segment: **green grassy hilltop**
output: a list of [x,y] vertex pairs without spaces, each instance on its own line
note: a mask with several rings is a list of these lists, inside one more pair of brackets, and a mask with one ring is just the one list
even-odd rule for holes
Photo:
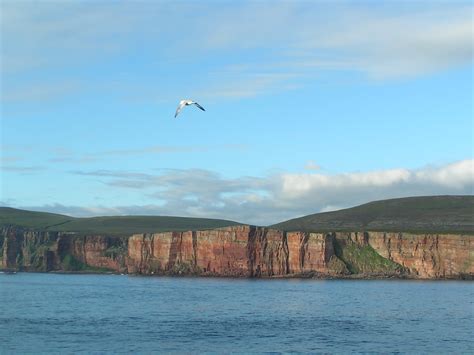
[[432,196],[428,197],[414,197],[375,201],[355,207],[331,212],[319,213],[293,219],[273,225],[270,227],[288,231],[296,230],[307,231],[361,231],[359,230],[414,232],[446,232],[474,234],[474,196]]
[[[413,197],[385,200],[372,202],[355,207],[332,212],[319,213],[293,219],[273,225],[268,227],[289,231],[295,230],[306,231],[353,231],[370,230],[374,231],[427,232],[463,233],[474,234],[474,196],[433,196],[429,197]],[[177,231],[210,229],[241,224],[233,221],[216,219],[161,216],[121,216],[78,218],[58,214],[28,211],[6,207],[0,207],[0,226],[11,225],[41,230],[97,234],[129,235],[135,233],[148,233],[166,231]]]
[[147,233],[167,231],[181,231],[210,229],[240,224],[233,221],[215,219],[161,216],[118,216],[104,217],[76,218],[64,215],[50,213],[29,211],[5,207],[0,207],[0,226],[13,225],[27,228],[52,231],[71,232],[75,232],[81,234],[100,234],[129,235],[135,233]]

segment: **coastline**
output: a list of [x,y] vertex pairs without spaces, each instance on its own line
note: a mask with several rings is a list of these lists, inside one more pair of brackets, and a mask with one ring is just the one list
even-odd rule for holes
[[419,234],[369,231],[316,233],[299,231],[287,232],[255,226],[240,225],[231,227],[200,231],[147,233],[118,238],[110,235],[77,235],[10,227],[3,229],[3,243],[0,252],[0,268],[5,272],[21,271],[26,272],[46,272],[70,274],[119,274],[182,277],[218,277],[264,279],[347,279],[352,280],[391,279],[440,280],[474,280],[474,239],[471,235],[441,234]]
[[110,275],[135,277],[156,278],[190,278],[195,279],[199,278],[241,280],[294,280],[320,280],[324,281],[337,280],[359,280],[363,281],[376,280],[413,281],[474,281],[473,275],[462,275],[459,277],[451,277],[425,278],[414,275],[397,275],[373,274],[330,275],[314,273],[280,275],[253,277],[243,275],[239,276],[231,275],[222,275],[210,273],[200,274],[181,274],[165,272],[149,274],[131,273],[122,273],[114,271],[76,271],[56,270],[50,271],[20,270],[0,268],[0,273],[7,274],[27,273],[40,274],[80,275]]

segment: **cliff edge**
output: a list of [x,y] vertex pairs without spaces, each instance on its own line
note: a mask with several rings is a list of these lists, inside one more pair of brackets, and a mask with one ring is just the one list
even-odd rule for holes
[[345,278],[398,277],[432,279],[474,279],[474,196],[431,196],[378,201],[339,211],[311,215],[291,220],[269,227],[257,227],[226,220],[159,216],[131,216],[78,218],[41,212],[24,211],[0,206],[0,268],[26,271],[110,272],[150,275],[186,275],[248,277],[300,277]]
[[333,232],[329,233],[287,232],[255,226],[241,225],[210,230],[135,234],[128,237],[121,237],[102,235],[75,235],[70,233],[35,231],[12,227],[0,229],[1,268],[28,271],[114,272],[147,275],[186,275],[240,277],[301,277],[342,278],[399,277],[429,279],[474,279],[474,239],[471,235],[453,234],[420,234],[364,231],[360,232]]

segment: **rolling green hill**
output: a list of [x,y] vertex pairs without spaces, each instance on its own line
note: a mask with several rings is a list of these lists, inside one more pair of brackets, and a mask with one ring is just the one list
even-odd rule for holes
[[[430,197],[413,197],[385,200],[372,202],[355,207],[332,212],[320,213],[292,219],[269,227],[288,231],[298,230],[303,231],[361,231],[359,230],[414,232],[450,232],[474,234],[474,196],[432,196]],[[98,234],[129,235],[135,233],[147,233],[167,231],[178,231],[210,229],[241,224],[233,221],[215,219],[159,216],[124,216],[76,218],[64,215],[50,213],[29,211],[0,206],[0,226],[11,225],[40,230],[68,232],[75,232],[79,234]]]
[[28,228],[52,231],[71,232],[75,232],[81,234],[100,234],[129,235],[135,233],[147,233],[167,231],[180,231],[210,229],[240,224],[233,221],[214,219],[161,216],[120,216],[104,217],[76,218],[68,216],[42,212],[36,212],[4,207],[0,207],[0,226],[13,225]]
[[293,219],[273,225],[270,227],[288,231],[298,230],[307,231],[358,231],[362,230],[381,231],[428,232],[450,232],[474,234],[474,196],[432,196],[428,197],[414,197],[385,200],[372,202],[355,207],[332,212],[320,213]]
[[44,229],[53,226],[62,224],[75,219],[75,218],[63,215],[50,213],[29,211],[6,207],[0,207],[0,226],[7,225],[15,225],[35,229]]

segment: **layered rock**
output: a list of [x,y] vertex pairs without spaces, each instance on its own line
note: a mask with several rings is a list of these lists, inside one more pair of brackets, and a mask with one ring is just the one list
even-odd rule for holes
[[100,235],[81,236],[67,233],[25,230],[9,226],[0,230],[0,245],[1,267],[29,271],[67,270],[72,271],[99,271],[107,269],[115,271],[142,274],[156,274],[207,275],[241,277],[268,277],[313,275],[337,277],[351,274],[363,277],[372,275],[385,276],[402,276],[418,278],[474,278],[474,237],[468,235],[365,232],[342,232],[328,233],[284,232],[272,229],[244,225],[211,230],[146,234],[136,234],[126,238]]
[[368,236],[367,242],[382,256],[399,264],[408,269],[411,274],[423,278],[450,278],[462,276],[470,276],[474,275],[474,236],[465,235],[443,234],[423,234],[370,232]]
[[336,272],[329,264],[331,260],[337,259],[334,248],[334,238],[331,234],[319,233],[291,232],[287,234],[287,240],[289,251],[288,259],[289,265],[289,271],[293,273],[302,273],[314,271],[324,273]]
[[13,227],[5,227],[0,230],[0,234],[3,235],[1,268],[10,269],[18,269],[46,271],[52,270],[57,262],[56,256],[50,252],[50,248],[53,247],[56,241],[59,237],[61,233],[53,232],[37,231],[25,230]]
[[334,251],[333,239],[330,235],[310,233],[285,233],[281,231],[250,226],[237,226],[212,230],[191,232],[175,232],[133,235],[129,240],[128,264],[129,272],[133,273],[137,272],[147,274],[169,272],[182,272],[187,271],[195,273],[213,274],[224,276],[248,276],[252,277],[269,276],[279,276],[309,272],[334,273],[329,266],[330,260],[336,258]]
[[71,271],[80,270],[107,269],[118,271],[125,269],[126,240],[105,236],[79,236],[68,233],[40,231],[29,230],[15,227],[5,227],[0,230],[0,234],[3,238],[0,268],[15,269],[27,271],[41,271],[64,270]]
[[119,238],[107,236],[95,235],[88,235],[86,236],[76,236],[72,238],[69,236],[61,236],[57,241],[57,245],[58,255],[63,256],[69,254],[81,263],[93,268],[106,269],[117,271],[125,271],[125,261],[124,254],[127,249],[126,241],[124,241]]

